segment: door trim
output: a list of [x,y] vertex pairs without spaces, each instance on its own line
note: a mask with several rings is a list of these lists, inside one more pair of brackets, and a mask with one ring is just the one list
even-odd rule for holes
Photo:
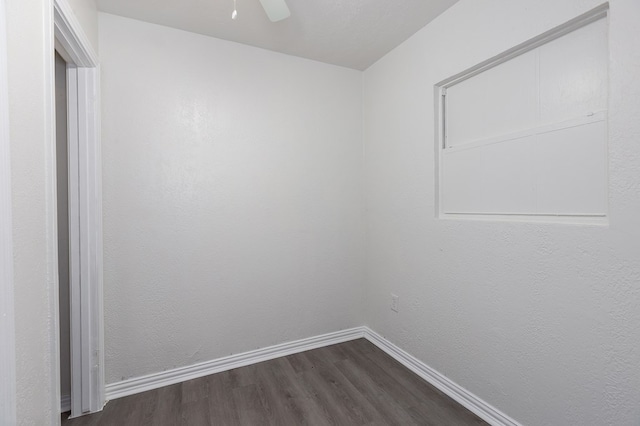
[[10,150],[7,62],[6,21],[6,9],[4,0],[0,0],[0,423],[9,425],[17,423],[16,412],[16,375],[15,352],[15,329],[14,306],[12,215]]
[[[98,59],[71,8],[66,0],[53,0],[53,12],[55,47],[67,62],[69,169],[70,266],[75,272],[70,271],[71,341],[71,418],[101,410],[104,405],[104,356],[102,284],[102,198]],[[55,310],[56,324],[53,331],[56,348],[55,360],[58,382],[55,391],[59,402],[59,331],[58,326],[59,306],[56,302]],[[49,200],[51,211],[56,211],[55,186]],[[54,173],[48,178],[55,182],[55,168],[51,167]],[[49,243],[57,246],[57,231],[55,239]],[[55,165],[55,157],[47,159]],[[55,148],[55,138],[51,137],[52,144]],[[57,296],[58,289],[56,284],[54,291]],[[55,149],[47,152],[55,154]]]

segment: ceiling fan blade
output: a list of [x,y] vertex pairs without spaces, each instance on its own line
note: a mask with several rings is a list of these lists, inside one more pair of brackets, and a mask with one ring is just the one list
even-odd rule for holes
[[261,3],[267,15],[272,22],[276,22],[288,18],[290,15],[290,11],[287,5],[285,0],[260,0]]

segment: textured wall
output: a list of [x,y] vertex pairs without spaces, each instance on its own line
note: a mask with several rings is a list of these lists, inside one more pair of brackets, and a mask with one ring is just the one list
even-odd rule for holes
[[47,272],[47,217],[45,193],[47,182],[44,160],[48,128],[46,124],[45,107],[50,99],[45,92],[47,78],[52,84],[53,70],[53,52],[45,49],[48,31],[53,31],[52,20],[50,25],[42,25],[52,19],[49,2],[45,0],[24,1],[20,0],[8,0],[7,4],[8,62],[12,189],[16,348],[17,416],[19,425],[48,425],[54,412],[51,394],[54,383],[52,367],[50,339],[52,328],[49,286],[53,285]]
[[106,383],[129,378],[362,324],[362,88],[362,73],[111,15],[100,14],[103,126]]
[[[553,1],[463,0],[365,72],[365,121],[367,208],[367,322],[374,330],[522,423],[532,425],[637,425],[640,420],[640,245],[640,85],[640,48],[637,30],[640,19],[640,3],[636,0],[612,0],[610,18],[610,227],[435,219],[433,84],[562,23],[600,4],[598,0]],[[400,295],[400,313],[390,311],[390,292]]]
[[99,50],[98,39],[99,38],[98,31],[98,11],[96,3],[96,0],[67,0],[67,1],[73,10],[75,15],[83,29],[84,32],[91,44],[97,55]]

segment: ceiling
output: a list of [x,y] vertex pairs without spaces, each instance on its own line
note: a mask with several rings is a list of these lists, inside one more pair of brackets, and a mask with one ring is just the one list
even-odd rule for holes
[[274,23],[268,19],[258,0],[237,0],[238,19],[232,21],[233,0],[98,0],[98,6],[101,11],[267,49],[323,62],[360,70],[364,70],[459,0],[286,0],[292,15],[288,19]]

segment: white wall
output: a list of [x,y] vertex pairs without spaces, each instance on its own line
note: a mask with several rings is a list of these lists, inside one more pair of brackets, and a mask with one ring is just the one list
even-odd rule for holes
[[19,425],[49,424],[54,410],[50,393],[54,384],[53,377],[50,341],[51,311],[49,288],[52,284],[47,269],[47,217],[45,192],[47,181],[45,170],[45,142],[49,129],[45,107],[52,98],[53,93],[48,97],[45,89],[47,80],[52,90],[53,64],[53,44],[50,52],[45,53],[47,32],[54,30],[52,25],[42,25],[52,17],[49,1],[45,0],[24,1],[20,0],[8,0],[7,5],[9,97],[12,181],[14,268],[16,345],[17,416]]
[[[637,28],[640,17],[640,3],[635,0],[612,0],[610,19],[610,227],[435,219],[434,168],[434,84],[597,6],[600,0],[562,1],[463,0],[365,72],[364,86],[367,206],[367,322],[374,330],[522,423],[529,425],[632,425],[640,420],[640,291],[640,144],[640,79],[640,49]],[[400,311],[397,315],[390,310],[390,292],[400,295]]]
[[[55,267],[49,260],[55,257],[46,251],[56,245],[55,239],[48,237],[54,235],[55,213],[47,210],[47,194],[52,194],[56,175],[45,157],[54,158],[55,150],[53,135],[53,0],[8,0],[6,4],[7,32],[12,183],[16,348],[17,416],[19,425],[43,425],[60,421],[55,397],[56,373],[54,369],[52,331],[56,325],[53,319]],[[97,29],[97,21],[86,18],[83,23],[85,30],[93,24]]]
[[5,0],[0,0],[0,340],[1,344],[0,349],[0,422],[7,424],[17,423],[16,416],[15,326],[14,303],[13,240],[12,213],[11,168],[9,126],[7,58],[7,42],[6,9]]
[[362,76],[360,72],[110,15],[100,14],[100,30],[103,127],[106,383],[129,378],[362,324]]
[[73,10],[75,15],[83,29],[95,52],[98,53],[99,49],[98,38],[99,40],[98,29],[98,12],[96,0],[67,0],[67,1]]

